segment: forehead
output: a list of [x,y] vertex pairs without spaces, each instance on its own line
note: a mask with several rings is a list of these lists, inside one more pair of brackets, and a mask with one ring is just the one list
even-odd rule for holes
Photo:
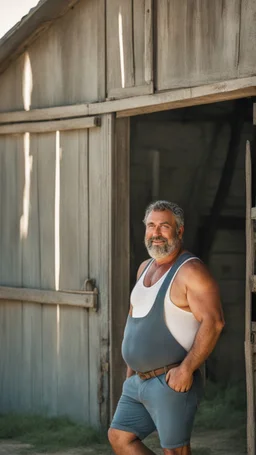
[[148,216],[146,222],[146,224],[151,223],[156,223],[154,224],[167,222],[172,225],[174,222],[175,224],[175,218],[172,212],[168,210],[163,210],[165,211],[152,211]]

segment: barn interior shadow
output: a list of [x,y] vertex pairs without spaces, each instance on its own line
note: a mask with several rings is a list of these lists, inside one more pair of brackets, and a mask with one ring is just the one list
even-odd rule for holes
[[[204,261],[219,284],[226,323],[219,342],[207,361],[204,370],[206,387],[205,397],[200,406],[195,425],[193,441],[198,454],[212,454],[214,444],[223,448],[223,453],[242,454],[245,449],[246,401],[245,382],[244,332],[245,310],[245,149],[247,140],[253,141],[253,106],[252,99],[244,99],[167,111],[139,116],[131,118],[131,166],[130,170],[131,204],[130,208],[131,230],[131,289],[136,281],[136,272],[141,262],[148,257],[144,245],[144,226],[142,222],[146,206],[155,199],[166,199],[177,203],[185,210],[185,247],[197,255]],[[232,446],[232,439],[236,440],[236,446]],[[255,321],[256,314],[252,314]]]

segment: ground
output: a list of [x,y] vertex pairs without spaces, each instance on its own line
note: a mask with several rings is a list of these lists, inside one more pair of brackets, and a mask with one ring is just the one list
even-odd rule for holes
[[[193,455],[241,455],[246,454],[244,447],[244,438],[239,436],[240,432],[235,429],[229,430],[222,430],[195,432],[192,443]],[[59,451],[60,452],[45,452],[45,455],[111,455],[112,453],[108,445],[104,445],[95,445],[85,448],[77,448]],[[0,455],[24,455],[29,453],[31,455],[42,455],[38,452],[33,450],[33,448],[27,444],[22,444],[17,441],[7,441],[0,441]],[[158,455],[162,454],[162,452],[159,448],[158,440],[156,435],[147,438],[147,445]]]

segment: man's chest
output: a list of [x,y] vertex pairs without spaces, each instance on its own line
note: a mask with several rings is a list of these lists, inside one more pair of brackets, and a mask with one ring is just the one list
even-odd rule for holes
[[[179,276],[179,271],[175,277],[174,277],[171,288],[169,292],[169,296],[172,303],[181,308],[185,309],[189,309],[187,299],[186,293],[186,289],[182,281]],[[151,270],[145,275],[143,283],[145,287],[150,287],[154,285],[166,274],[170,267],[162,267],[161,269]]]

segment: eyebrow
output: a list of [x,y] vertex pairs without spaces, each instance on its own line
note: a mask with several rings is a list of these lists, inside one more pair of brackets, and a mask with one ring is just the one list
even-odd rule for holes
[[[165,222],[161,222],[160,225],[167,224],[170,226],[172,225],[167,221],[163,221]],[[148,224],[155,224],[155,223],[151,221],[151,222],[146,223]]]

